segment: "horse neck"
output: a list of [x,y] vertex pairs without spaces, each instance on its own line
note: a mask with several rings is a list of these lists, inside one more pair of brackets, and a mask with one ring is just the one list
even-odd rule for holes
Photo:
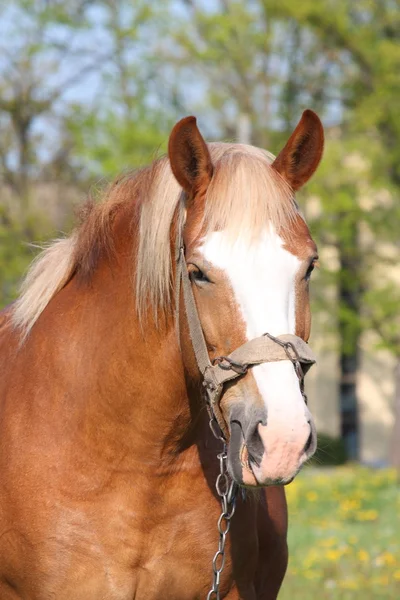
[[89,443],[96,440],[100,430],[104,438],[101,443],[109,446],[110,452],[123,446],[126,455],[134,457],[138,450],[149,462],[158,461],[166,454],[177,454],[182,446],[192,445],[195,440],[192,427],[194,408],[188,396],[183,366],[172,315],[157,329],[151,315],[141,327],[137,317],[132,279],[132,233],[126,225],[126,230],[118,232],[115,245],[115,258],[102,256],[90,282],[80,282],[78,277],[74,278],[50,304],[47,312],[46,335],[56,328],[64,327],[68,339],[65,345],[67,356],[62,358],[67,371],[64,376],[73,369],[77,375],[73,397],[80,403],[84,403]]

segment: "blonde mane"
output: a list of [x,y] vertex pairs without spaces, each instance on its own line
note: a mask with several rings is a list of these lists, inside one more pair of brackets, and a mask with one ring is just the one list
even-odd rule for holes
[[[13,307],[13,323],[26,337],[50,300],[78,273],[89,279],[97,265],[100,255],[113,252],[113,219],[121,206],[133,206],[133,220],[138,219],[138,244],[134,262],[136,303],[140,320],[152,308],[155,315],[171,306],[172,296],[172,282],[171,229],[176,214],[176,235],[180,236],[184,225],[185,215],[184,196],[171,171],[168,159],[164,156],[149,167],[115,182],[101,204],[87,204],[82,224],[67,238],[53,241],[34,261],[21,287],[21,292]],[[274,157],[266,151],[243,144],[213,143],[208,145],[214,166],[213,178],[207,191],[204,218],[205,232],[224,228],[234,239],[245,235],[251,243],[268,221],[278,230],[290,228],[297,213],[290,188],[271,166]]]

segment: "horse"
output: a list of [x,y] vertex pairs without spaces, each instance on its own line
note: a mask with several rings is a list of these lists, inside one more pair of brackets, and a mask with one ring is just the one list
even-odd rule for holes
[[[0,313],[0,593],[1,600],[192,600],[205,598],[233,600],[276,600],[287,566],[287,511],[284,488],[316,449],[316,432],[302,388],[310,325],[309,280],[317,259],[317,248],[293,195],[315,172],[323,151],[323,129],[317,114],[307,109],[277,158],[265,150],[237,143],[206,143],[193,116],[177,122],[169,138],[168,153],[143,169],[122,175],[109,188],[102,202],[87,201],[79,224],[69,237],[52,241],[33,262],[16,301]],[[216,393],[208,378],[217,372],[226,376]],[[207,368],[199,369],[203,358]]]

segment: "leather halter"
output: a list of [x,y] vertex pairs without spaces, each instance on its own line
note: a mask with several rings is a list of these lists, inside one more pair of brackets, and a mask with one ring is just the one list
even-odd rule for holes
[[207,406],[211,414],[216,419],[225,439],[229,440],[229,431],[221,410],[219,401],[223,392],[223,387],[226,382],[240,377],[247,373],[249,367],[262,363],[289,360],[293,363],[299,382],[301,392],[306,402],[306,397],[304,393],[304,375],[316,361],[313,353],[307,343],[298,336],[291,334],[285,334],[275,337],[266,333],[245,343],[227,356],[218,357],[211,363],[198,314],[190,281],[183,246],[178,246],[177,251],[176,282],[176,327],[179,342],[179,313],[180,291],[182,285],[184,302],[190,336],[198,367],[203,379],[203,385],[205,389]]

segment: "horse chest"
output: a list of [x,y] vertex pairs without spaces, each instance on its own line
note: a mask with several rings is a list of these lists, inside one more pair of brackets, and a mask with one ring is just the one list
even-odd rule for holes
[[[52,525],[51,530],[44,530],[45,521],[40,519],[40,508],[35,525],[36,533],[32,532],[27,536],[17,525],[12,534],[5,533],[0,550],[0,567],[10,564],[4,571],[0,569],[3,580],[0,584],[0,599],[5,600],[20,598],[70,600],[175,600],[193,600],[205,598],[212,581],[212,559],[218,547],[217,521],[220,510],[217,502],[204,499],[199,494],[196,503],[189,502],[187,506],[160,509],[155,506],[139,519],[134,508],[129,510],[118,500],[90,509],[64,510],[58,514],[48,512],[48,525]],[[252,512],[241,506],[227,546],[227,558],[221,585],[225,597],[231,590],[237,577],[243,578],[243,572],[251,573],[251,565],[257,545]],[[231,558],[236,553],[239,565]],[[231,553],[231,540],[235,547]]]
[[[217,524],[220,508],[218,503],[203,501],[200,494],[194,509],[190,502],[187,510],[183,504],[178,512],[172,511],[171,516],[152,514],[142,523],[142,527],[125,535],[124,546],[131,546],[131,540],[136,539],[129,563],[128,571],[132,584],[131,596],[126,598],[138,600],[204,600],[212,582],[212,560],[218,547],[218,536]],[[253,510],[242,507],[232,537],[228,537],[226,555],[226,565],[221,578],[221,598],[232,592],[235,579],[251,577],[257,556],[258,544]],[[252,525],[244,533],[244,526],[246,522]],[[236,560],[231,559],[236,553]],[[232,553],[232,543],[235,547]]]
[[[218,535],[215,514],[198,511],[198,514],[182,515],[181,519],[170,523],[166,522],[148,535],[136,569],[133,574],[135,581],[135,600],[157,600],[161,598],[168,600],[191,600],[205,598],[212,580],[212,559],[218,547]],[[222,579],[222,588],[227,591],[232,587],[234,578],[233,567],[230,557],[230,547],[228,542],[227,555],[227,560]]]

